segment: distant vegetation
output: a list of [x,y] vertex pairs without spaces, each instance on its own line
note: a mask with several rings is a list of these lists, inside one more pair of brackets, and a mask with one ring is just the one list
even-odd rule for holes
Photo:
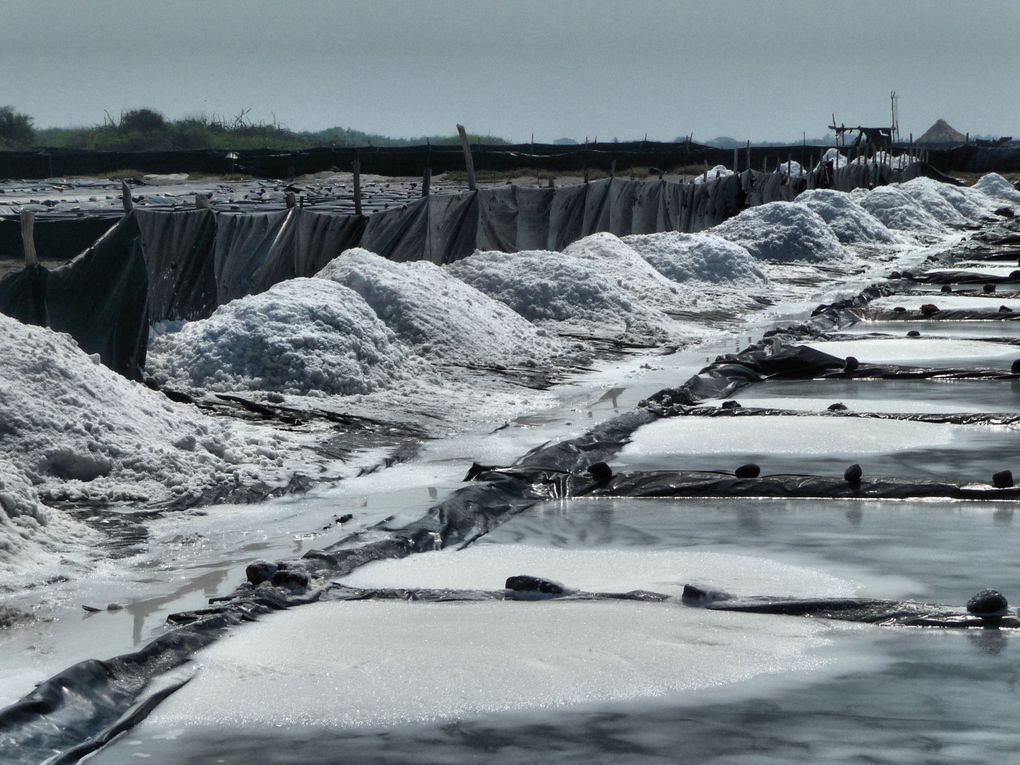
[[[85,127],[34,129],[32,117],[17,112],[12,106],[0,107],[0,149],[23,149],[39,147],[109,151],[150,151],[196,149],[238,150],[264,148],[292,150],[326,146],[392,146],[433,144],[440,145],[460,144],[457,134],[396,138],[340,127],[334,127],[315,132],[293,131],[277,123],[252,122],[248,116],[248,109],[229,119],[199,115],[170,121],[157,110],[145,107],[124,111],[116,119],[108,114],[103,124]],[[505,146],[509,141],[498,136],[469,134],[471,142]]]

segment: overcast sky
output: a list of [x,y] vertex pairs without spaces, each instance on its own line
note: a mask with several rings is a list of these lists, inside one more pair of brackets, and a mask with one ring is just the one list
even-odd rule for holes
[[725,134],[740,139],[787,140],[824,135],[832,112],[845,123],[888,125],[890,89],[900,93],[900,133],[919,135],[941,116],[962,132],[1020,136],[1017,75],[1020,70],[1020,0],[854,0],[838,4],[821,0],[508,0],[500,3],[483,0],[235,0],[95,0],[91,2],[0,1],[0,101],[34,116],[37,127],[94,124],[125,109],[149,105],[174,118],[197,113],[231,117],[250,107],[250,117],[305,131],[337,125],[397,136],[451,133],[455,122],[520,141],[575,137],[671,139],[692,132],[698,141]]

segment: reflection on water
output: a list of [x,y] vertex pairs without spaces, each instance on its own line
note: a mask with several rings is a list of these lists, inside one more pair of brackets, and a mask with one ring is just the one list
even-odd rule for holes
[[138,756],[162,763],[307,763],[311,762],[438,763],[484,762],[499,765],[546,763],[713,763],[731,765],[771,763],[978,763],[1014,761],[1020,735],[1010,714],[1020,680],[1020,642],[1012,637],[985,631],[958,633],[873,628],[866,636],[847,634],[844,650],[852,650],[852,641],[876,642],[887,659],[881,670],[861,669],[807,686],[767,684],[749,698],[727,698],[727,691],[708,693],[687,703],[668,699],[612,705],[579,711],[558,711],[463,720],[441,725],[395,727],[382,730],[321,730],[315,729],[150,731],[143,728],[130,733],[94,761],[105,764],[136,762]]

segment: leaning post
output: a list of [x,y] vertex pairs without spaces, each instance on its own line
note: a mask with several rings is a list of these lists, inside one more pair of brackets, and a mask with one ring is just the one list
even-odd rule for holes
[[26,268],[38,265],[38,260],[34,240],[34,222],[35,216],[34,211],[22,210],[20,214],[21,234],[25,264]]
[[460,137],[464,153],[466,169],[468,178],[468,184],[469,190],[474,191],[477,189],[475,169],[469,141],[466,130],[463,125],[457,123],[456,127]]

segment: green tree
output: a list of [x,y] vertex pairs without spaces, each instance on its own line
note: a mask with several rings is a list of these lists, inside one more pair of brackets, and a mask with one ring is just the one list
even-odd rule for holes
[[139,108],[123,112],[120,119],[120,129],[127,131],[143,133],[157,132],[165,129],[166,121],[161,112],[148,108]]
[[32,117],[18,112],[11,106],[1,106],[0,111],[0,143],[8,143],[14,145],[24,145],[31,144],[35,134]]

